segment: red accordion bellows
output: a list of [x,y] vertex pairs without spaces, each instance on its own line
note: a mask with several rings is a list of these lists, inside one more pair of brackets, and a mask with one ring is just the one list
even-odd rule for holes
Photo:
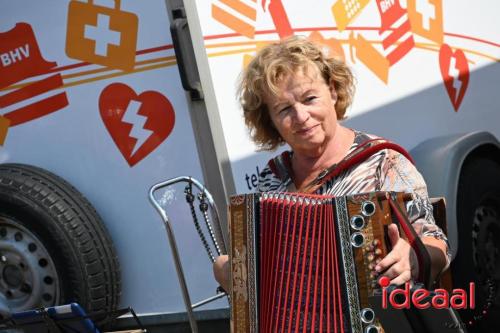
[[232,281],[231,302],[231,318],[232,332],[259,333],[298,332],[344,332],[348,333],[382,332],[382,327],[374,308],[374,303],[370,301],[379,288],[374,267],[391,250],[386,235],[387,226],[394,222],[400,225],[401,236],[413,244],[421,265],[422,276],[427,276],[429,262],[422,244],[410,224],[404,212],[405,195],[385,192],[375,192],[341,197],[278,193],[266,194],[250,194],[231,197],[230,212],[230,228],[231,244],[230,249]]
[[260,201],[260,237],[259,308],[260,332],[344,332],[338,261],[336,247],[336,238],[333,218],[334,214],[331,197],[305,199],[308,204],[301,200],[280,200],[273,198]]

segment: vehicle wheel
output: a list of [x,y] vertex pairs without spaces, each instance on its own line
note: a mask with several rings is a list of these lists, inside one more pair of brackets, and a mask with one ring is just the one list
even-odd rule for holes
[[110,238],[98,214],[88,201],[73,187],[63,179],[51,173],[36,167],[18,164],[1,164],[0,169],[0,291],[5,297],[8,307],[13,312],[74,302],[78,302],[89,312],[111,311],[117,308],[121,291],[121,280],[118,260]]
[[466,162],[461,172],[459,181],[457,207],[459,242],[458,253],[452,265],[454,288],[463,288],[468,291],[470,282],[474,282],[476,286],[476,308],[472,310],[462,311],[461,316],[464,323],[472,323],[468,332],[490,332],[492,328],[500,326],[500,164],[486,158],[478,158]]

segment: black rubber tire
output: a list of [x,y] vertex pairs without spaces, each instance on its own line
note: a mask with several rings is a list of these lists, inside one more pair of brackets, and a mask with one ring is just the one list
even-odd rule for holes
[[[500,165],[492,160],[481,156],[467,161],[461,171],[459,182],[457,198],[457,213],[459,245],[457,255],[452,264],[453,288],[462,288],[468,291],[470,282],[474,282],[476,286],[476,308],[472,310],[463,310],[459,311],[464,323],[474,322],[469,328],[469,332],[491,332],[493,328],[500,326],[500,311],[498,301],[498,290],[500,283],[497,273],[492,273],[485,263],[487,257],[491,258],[491,253],[486,253],[484,242],[478,242],[479,228],[484,235],[486,226],[489,226],[487,231],[492,233],[497,249],[500,242],[499,232],[500,222]],[[491,293],[486,284],[487,278],[493,278],[497,298],[484,316],[482,312],[488,298]],[[478,219],[478,212],[486,210],[492,212],[484,218],[482,214]],[[494,260],[499,261],[498,257]]]
[[33,166],[18,164],[0,164],[0,224],[2,217],[16,221],[27,229],[42,241],[55,265],[57,273],[60,278],[60,304],[79,302],[87,312],[113,311],[118,307],[121,293],[121,279],[118,259],[110,237],[95,209],[91,205],[76,189],[63,179],[45,170]]

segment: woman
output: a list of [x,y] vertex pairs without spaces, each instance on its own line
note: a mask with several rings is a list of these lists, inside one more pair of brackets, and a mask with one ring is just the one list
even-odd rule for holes
[[[351,102],[354,88],[352,75],[349,69],[343,62],[326,56],[319,46],[303,38],[293,37],[263,48],[243,72],[239,90],[246,123],[254,141],[264,149],[273,150],[286,142],[292,149],[270,161],[260,175],[258,191],[263,192],[272,191],[305,192],[338,196],[377,191],[395,191],[412,193],[414,199],[407,206],[408,214],[414,228],[429,252],[432,261],[431,276],[435,278],[450,263],[446,237],[434,221],[425,183],[423,179],[411,162],[398,152],[386,149],[378,152],[323,184],[317,185],[315,181],[324,170],[343,159],[365,141],[376,137],[344,127],[339,124]],[[400,238],[396,225],[389,225],[389,237],[394,249],[374,268],[377,272],[391,280],[391,284],[400,285],[417,276],[418,266],[413,249],[404,239]],[[230,289],[228,256],[220,256],[214,265],[214,275],[224,289]],[[276,164],[280,166],[277,171]]]

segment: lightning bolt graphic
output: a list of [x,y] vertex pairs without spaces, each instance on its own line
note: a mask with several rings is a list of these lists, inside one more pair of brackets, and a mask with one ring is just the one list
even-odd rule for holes
[[137,114],[142,104],[131,99],[128,105],[122,118],[123,122],[131,124],[132,126],[131,133],[130,131],[129,136],[137,139],[132,151],[131,156],[135,154],[135,153],[142,145],[151,135],[153,131],[145,129],[143,127],[147,120],[147,117]]
[[455,90],[455,100],[458,98],[461,86],[462,86],[462,82],[459,77],[460,71],[458,70],[455,57],[451,57],[450,60],[449,74],[453,79],[453,87]]

